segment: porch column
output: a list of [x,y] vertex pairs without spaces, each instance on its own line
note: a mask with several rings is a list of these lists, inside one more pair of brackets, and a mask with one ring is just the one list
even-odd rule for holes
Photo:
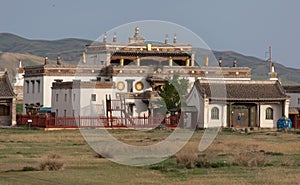
[[229,103],[229,111],[228,109],[229,116],[228,114],[229,118],[229,123],[226,125],[229,127],[231,127],[232,123],[231,124],[232,120],[232,112],[231,103]]
[[256,126],[260,128],[260,119],[261,115],[260,110],[261,112],[260,107],[260,103],[257,103],[257,121]]
[[204,128],[208,128],[209,127],[208,123],[209,119],[209,100],[206,96],[206,94],[204,94],[204,99],[203,97],[204,104],[204,108],[203,106],[204,110],[203,111],[204,113],[203,118],[204,116],[204,121],[203,126]]
[[120,66],[124,66],[124,59],[122,57],[120,60]]
[[194,66],[194,60],[195,56],[194,52],[191,56],[191,66]]
[[140,66],[140,59],[137,55],[136,64],[138,66]]
[[11,125],[13,126],[17,124],[16,121],[16,98],[14,98],[12,99],[11,114]]
[[286,99],[283,103],[284,105],[283,114],[285,117],[289,117],[289,109],[290,99]]
[[190,59],[188,57],[186,60],[186,66],[190,66]]
[[171,56],[169,59],[169,67],[172,67],[173,65],[173,61]]

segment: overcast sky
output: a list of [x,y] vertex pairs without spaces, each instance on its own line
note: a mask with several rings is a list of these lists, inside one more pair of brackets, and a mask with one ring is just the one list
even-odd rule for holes
[[255,56],[266,60],[265,53],[268,49],[269,45],[272,45],[273,51],[273,59],[277,62],[287,66],[299,68],[300,56],[300,11],[299,13],[300,4],[299,0],[212,0],[203,1],[197,0],[186,2],[188,1],[162,0],[140,1],[132,0],[109,1],[89,0],[82,1],[62,0],[0,0],[0,32],[8,32],[16,34],[29,39],[44,39],[51,40],[65,38],[81,38],[94,40],[106,31],[123,24],[134,21],[147,20],[158,20],[169,21],[183,26],[194,32],[204,40],[211,49],[224,51],[233,50],[246,55]]

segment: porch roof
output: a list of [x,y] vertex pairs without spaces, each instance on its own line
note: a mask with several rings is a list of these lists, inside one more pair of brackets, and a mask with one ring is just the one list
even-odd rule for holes
[[195,84],[196,88],[202,97],[206,96],[208,98],[212,100],[240,101],[249,101],[253,102],[270,101],[281,101],[286,99],[289,97],[285,93],[281,85],[278,81],[270,81],[264,80],[266,81],[242,80],[234,81],[212,82],[196,80]]
[[0,98],[11,98],[15,97],[15,92],[14,94],[13,89],[9,80],[7,72],[0,72]]
[[297,114],[298,116],[299,112],[298,109],[295,107],[289,107],[289,114]]

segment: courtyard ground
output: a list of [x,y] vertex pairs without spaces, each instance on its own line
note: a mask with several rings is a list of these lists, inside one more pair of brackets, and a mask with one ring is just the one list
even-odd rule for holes
[[[222,131],[206,151],[201,153],[197,149],[203,131],[197,130],[187,145],[178,153],[172,157],[160,163],[148,166],[134,167],[117,164],[100,157],[90,148],[78,130],[67,130],[49,131],[21,128],[0,129],[0,184],[123,184],[244,184],[300,184],[300,131],[278,132],[265,131],[246,134],[228,131]],[[111,130],[110,133],[124,142],[134,145],[147,145],[155,143],[167,137],[172,131],[168,130],[136,131],[130,130]],[[63,168],[57,171],[41,170],[41,164],[50,156],[59,156],[57,160],[63,164]]]

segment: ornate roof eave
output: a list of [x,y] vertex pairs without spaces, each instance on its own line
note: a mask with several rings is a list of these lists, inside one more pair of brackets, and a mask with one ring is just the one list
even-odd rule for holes
[[218,101],[235,102],[249,102],[247,103],[252,102],[275,102],[282,101],[286,100],[287,97],[277,98],[261,98],[257,99],[253,98],[254,99],[250,98],[249,99],[243,98],[213,98],[209,97],[209,100],[212,101]]
[[149,56],[157,56],[170,57],[170,55],[176,56],[189,57],[190,57],[190,54],[186,52],[166,51],[116,51],[112,53],[112,56],[144,56],[142,57]]

